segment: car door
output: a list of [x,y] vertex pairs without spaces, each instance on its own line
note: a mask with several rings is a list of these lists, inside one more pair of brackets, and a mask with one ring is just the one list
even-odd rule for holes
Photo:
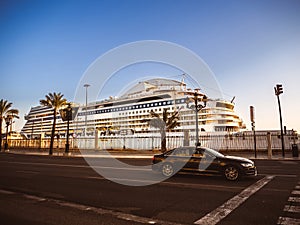
[[189,162],[190,170],[197,171],[203,173],[218,173],[218,170],[219,166],[218,161],[215,156],[212,155],[205,151],[205,148],[198,148],[192,156]]
[[200,150],[202,149],[196,149],[194,153],[192,153],[191,157],[188,163],[188,169],[191,170],[196,171],[200,171],[199,167],[200,163],[200,162],[204,161],[202,160],[204,156],[203,153],[204,152]]
[[207,173],[213,173],[213,174],[221,172],[220,171],[220,163],[217,157],[209,152],[210,151],[205,151],[205,148],[202,149],[203,155],[202,159],[200,163],[199,169],[202,170]]

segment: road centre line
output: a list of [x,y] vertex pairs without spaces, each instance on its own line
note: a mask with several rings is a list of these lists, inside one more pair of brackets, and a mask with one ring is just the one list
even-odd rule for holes
[[1,162],[3,162],[11,164],[29,165],[33,165],[48,166],[69,167],[78,168],[91,168],[108,169],[121,170],[125,170],[148,171],[152,171],[152,169],[149,169],[141,168],[141,166],[133,166],[129,168],[123,167],[118,167],[100,166],[80,165],[74,165],[50,163],[45,163],[27,162],[18,162],[4,161],[0,161]]
[[[198,184],[192,183],[174,182],[166,181],[162,181],[158,183],[159,185],[174,186],[182,187],[187,188],[207,189],[212,190],[212,189],[219,190],[230,189],[234,190],[238,190],[242,189],[241,187],[237,187],[221,185],[216,185]],[[92,179],[105,180],[112,180],[129,181],[145,183],[152,183],[157,181],[155,180],[137,180],[113,177],[103,178],[105,177],[97,177],[91,176],[93,177],[81,177],[84,178]]]
[[222,205],[217,208],[200,219],[194,222],[194,224],[209,225],[214,225],[221,221],[223,219],[234,210],[238,207],[244,202],[252,195],[255,193],[268,183],[275,177],[273,176],[266,176],[252,185],[245,189],[240,193],[229,200]]
[[37,171],[29,171],[23,170],[19,170],[15,172],[20,173],[36,174],[39,174],[41,172]]

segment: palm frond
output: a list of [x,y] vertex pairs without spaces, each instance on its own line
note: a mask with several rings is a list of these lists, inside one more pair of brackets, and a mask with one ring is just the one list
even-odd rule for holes
[[9,102],[6,100],[1,99],[0,102],[0,117],[3,117],[5,114],[9,109],[10,107],[11,109],[12,104],[13,103]]
[[6,114],[12,116],[14,118],[20,119],[19,118],[18,113],[19,115],[19,110],[15,109],[11,109],[9,110],[8,110]]

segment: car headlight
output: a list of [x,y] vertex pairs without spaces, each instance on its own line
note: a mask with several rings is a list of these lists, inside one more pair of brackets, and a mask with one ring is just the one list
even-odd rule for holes
[[244,167],[252,167],[254,165],[251,163],[242,163],[240,164]]

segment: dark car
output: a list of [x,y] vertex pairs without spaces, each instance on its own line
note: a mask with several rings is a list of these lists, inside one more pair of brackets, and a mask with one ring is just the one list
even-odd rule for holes
[[226,156],[212,149],[204,147],[180,147],[168,151],[164,153],[155,155],[153,156],[152,165],[152,170],[160,172],[165,176],[170,177],[179,171],[183,171],[204,173],[215,174],[223,175],[227,180],[235,181],[244,176],[257,176],[257,170],[254,162],[248,159],[240,157],[230,156]]

